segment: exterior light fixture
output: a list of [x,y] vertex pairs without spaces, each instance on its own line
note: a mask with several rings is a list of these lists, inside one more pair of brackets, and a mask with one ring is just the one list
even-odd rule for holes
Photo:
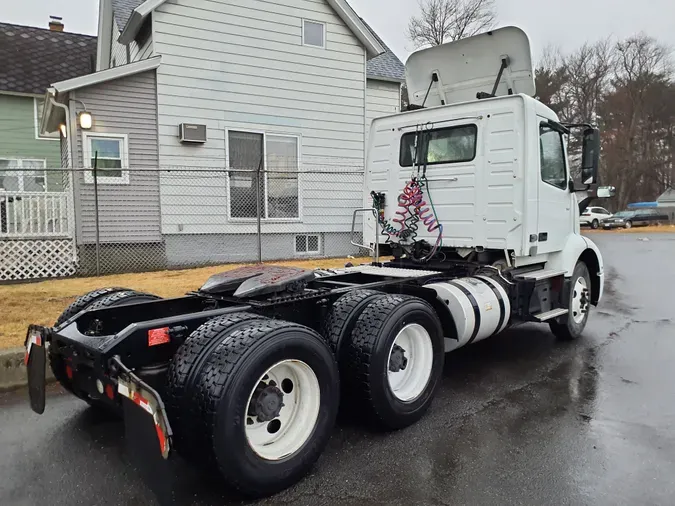
[[92,114],[85,110],[79,114],[79,123],[81,128],[85,130],[88,130],[92,128]]
[[63,138],[67,138],[67,129],[66,125],[62,123],[62,124],[59,125],[59,130]]

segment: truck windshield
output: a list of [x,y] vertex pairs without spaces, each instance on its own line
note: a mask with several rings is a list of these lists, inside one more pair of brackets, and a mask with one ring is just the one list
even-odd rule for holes
[[401,167],[410,167],[416,164],[416,156],[418,148],[420,149],[419,163],[424,165],[426,157],[426,165],[466,162],[473,160],[476,154],[476,147],[477,129],[476,125],[465,125],[461,126],[429,130],[422,132],[412,132],[404,134],[401,139],[400,160]]

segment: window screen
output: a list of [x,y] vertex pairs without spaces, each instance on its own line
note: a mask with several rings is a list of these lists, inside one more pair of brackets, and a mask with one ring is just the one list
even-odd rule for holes
[[420,132],[412,132],[404,134],[401,139],[400,162],[401,167],[411,167],[417,163],[429,165],[449,163],[467,162],[473,160],[476,154],[477,128],[474,124],[462,126],[431,130]]
[[299,193],[298,182],[298,138],[268,135],[266,139],[267,159],[267,192],[268,218],[297,218],[299,214],[299,206],[298,197]]
[[325,25],[322,23],[304,20],[303,23],[303,44],[308,46],[325,47]]
[[[229,157],[229,167],[235,171],[229,173],[230,179],[230,212],[232,218],[256,218],[258,207],[256,200],[258,194],[256,187],[257,171],[264,168],[263,161],[263,134],[230,131],[228,135]],[[264,180],[261,176],[260,183],[261,214],[265,216],[264,191]]]

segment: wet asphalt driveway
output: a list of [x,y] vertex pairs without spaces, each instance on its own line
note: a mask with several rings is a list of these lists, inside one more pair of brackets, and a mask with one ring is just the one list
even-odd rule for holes
[[[641,241],[638,234],[593,234],[605,257],[608,290],[600,308],[593,312],[584,340],[572,344],[556,342],[545,326],[528,325],[447,356],[444,379],[431,411],[418,425],[396,433],[374,434],[348,422],[339,423],[329,447],[310,476],[292,489],[257,504],[270,505],[364,505],[457,504],[597,505],[675,504],[675,234],[649,235],[650,241]],[[119,505],[156,504],[154,498],[127,461],[123,443],[123,426],[101,419],[84,404],[53,387],[45,416],[34,415],[26,404],[24,391],[0,394],[0,505]],[[212,479],[205,479],[181,463],[177,465],[178,504],[201,505],[229,504],[233,499]]]

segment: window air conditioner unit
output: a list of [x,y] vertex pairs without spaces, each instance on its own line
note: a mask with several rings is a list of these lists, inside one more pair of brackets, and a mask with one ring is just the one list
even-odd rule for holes
[[206,143],[207,139],[206,134],[206,125],[192,124],[183,123],[179,125],[179,135],[181,143]]

